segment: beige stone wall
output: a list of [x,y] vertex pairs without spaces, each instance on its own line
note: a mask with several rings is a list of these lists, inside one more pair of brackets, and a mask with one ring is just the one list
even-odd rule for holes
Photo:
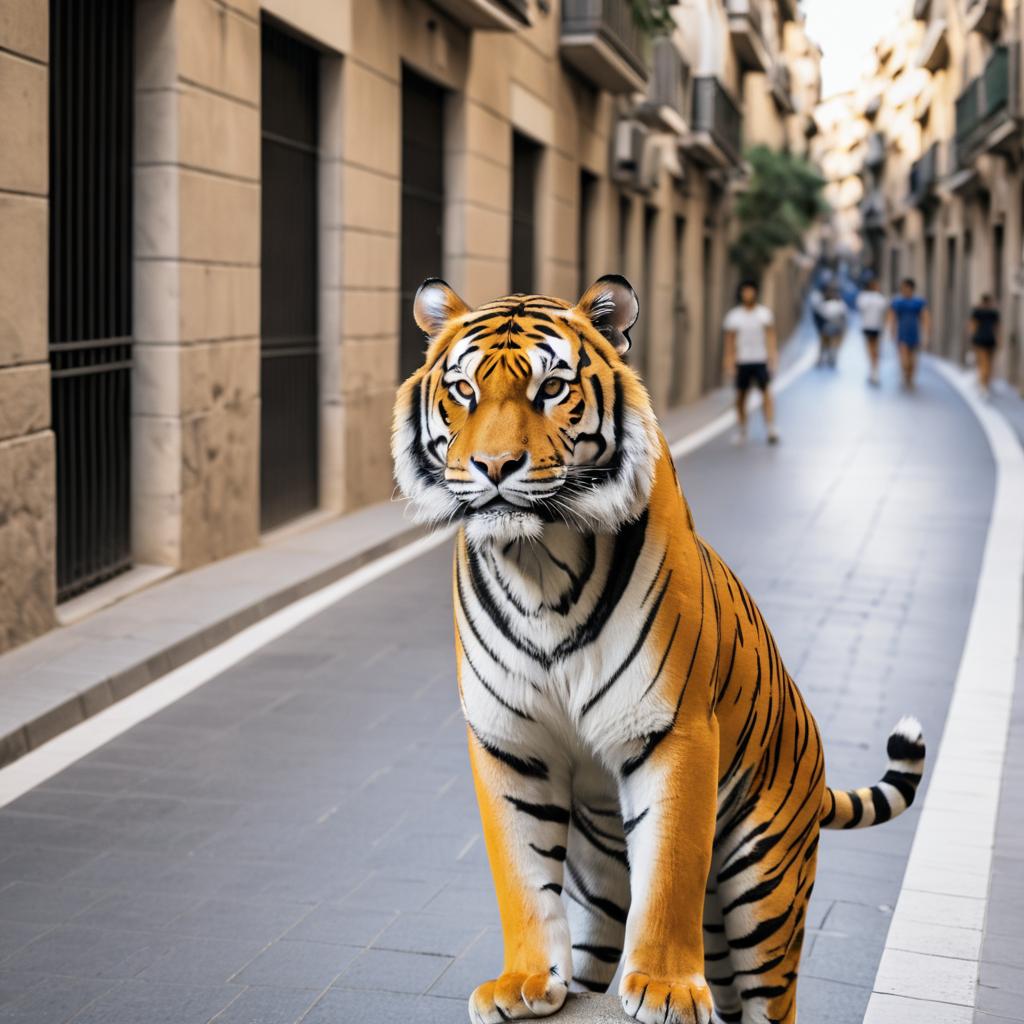
[[133,552],[137,561],[189,568],[252,546],[258,540],[260,139],[260,32],[256,0],[138,0],[136,33],[135,272],[135,363],[132,399],[132,500]]
[[48,20],[46,5],[33,0],[6,0],[0,9],[0,568],[0,652],[49,628],[54,620],[55,580],[55,453],[50,414],[50,380],[48,348]]

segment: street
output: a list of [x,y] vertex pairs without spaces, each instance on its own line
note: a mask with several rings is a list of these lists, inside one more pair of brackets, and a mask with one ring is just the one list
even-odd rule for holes
[[[32,1024],[257,1024],[346,1024],[351,1021],[463,1024],[470,990],[500,970],[500,934],[470,778],[453,671],[449,550],[446,544],[356,592],[12,803],[0,812],[0,1020]],[[850,335],[837,370],[810,369],[779,400],[780,447],[765,447],[756,414],[749,444],[735,448],[723,434],[680,462],[680,479],[701,530],[754,594],[825,736],[830,784],[847,787],[875,782],[885,767],[885,735],[903,713],[919,716],[934,760],[965,637],[993,498],[995,470],[985,437],[967,406],[933,370],[925,369],[916,394],[900,393],[891,355],[879,390],[868,389],[858,338]],[[800,1019],[808,1024],[862,1022],[920,812],[919,804],[896,822],[860,833],[824,833],[800,987]]]

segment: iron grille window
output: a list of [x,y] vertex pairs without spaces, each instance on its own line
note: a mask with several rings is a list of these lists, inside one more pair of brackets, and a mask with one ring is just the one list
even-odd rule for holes
[[68,599],[130,567],[130,396],[132,356],[132,200],[133,0],[50,0],[50,146],[49,345],[53,426],[56,438],[57,569],[58,601]]
[[319,291],[318,240],[319,53],[297,40],[264,23],[262,30],[261,351],[261,528],[267,531],[317,507],[319,503]]

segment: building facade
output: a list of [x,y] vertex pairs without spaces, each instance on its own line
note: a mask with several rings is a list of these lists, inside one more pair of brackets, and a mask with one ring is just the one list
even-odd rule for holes
[[[420,360],[424,345],[410,318],[411,295],[422,278],[441,274],[472,304],[515,290],[575,296],[601,272],[623,272],[638,286],[642,311],[633,356],[662,412],[720,383],[720,321],[735,282],[728,261],[731,206],[743,180],[745,144],[804,147],[817,90],[816,52],[805,40],[794,0],[686,0],[670,5],[671,31],[656,36],[640,24],[627,0],[7,0],[0,16],[0,650],[50,629],[70,601],[154,567],[182,571],[254,546],[280,528],[386,499],[391,494],[390,419],[395,386]],[[797,313],[792,254],[782,254],[765,281],[785,331]]]
[[1024,82],[1021,64],[1022,4],[1017,0],[915,0],[912,17],[877,47],[874,67],[857,96],[856,111],[861,119],[863,139],[858,151],[863,192],[860,203],[863,258],[877,269],[886,290],[895,290],[901,277],[914,277],[933,310],[933,347],[944,356],[961,361],[969,348],[968,325],[971,310],[985,292],[992,295],[1002,311],[1003,341],[996,369],[1018,386],[1024,385],[1024,362],[1021,357],[1024,220],[1021,195],[1024,188]]

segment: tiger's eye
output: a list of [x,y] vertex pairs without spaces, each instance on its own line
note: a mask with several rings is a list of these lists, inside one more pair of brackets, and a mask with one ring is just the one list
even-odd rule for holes
[[475,394],[473,387],[467,380],[461,380],[455,383],[455,388],[459,396],[467,400],[469,400],[473,398]]
[[553,398],[561,394],[566,385],[565,381],[555,378],[549,378],[541,388],[542,394],[545,398]]

